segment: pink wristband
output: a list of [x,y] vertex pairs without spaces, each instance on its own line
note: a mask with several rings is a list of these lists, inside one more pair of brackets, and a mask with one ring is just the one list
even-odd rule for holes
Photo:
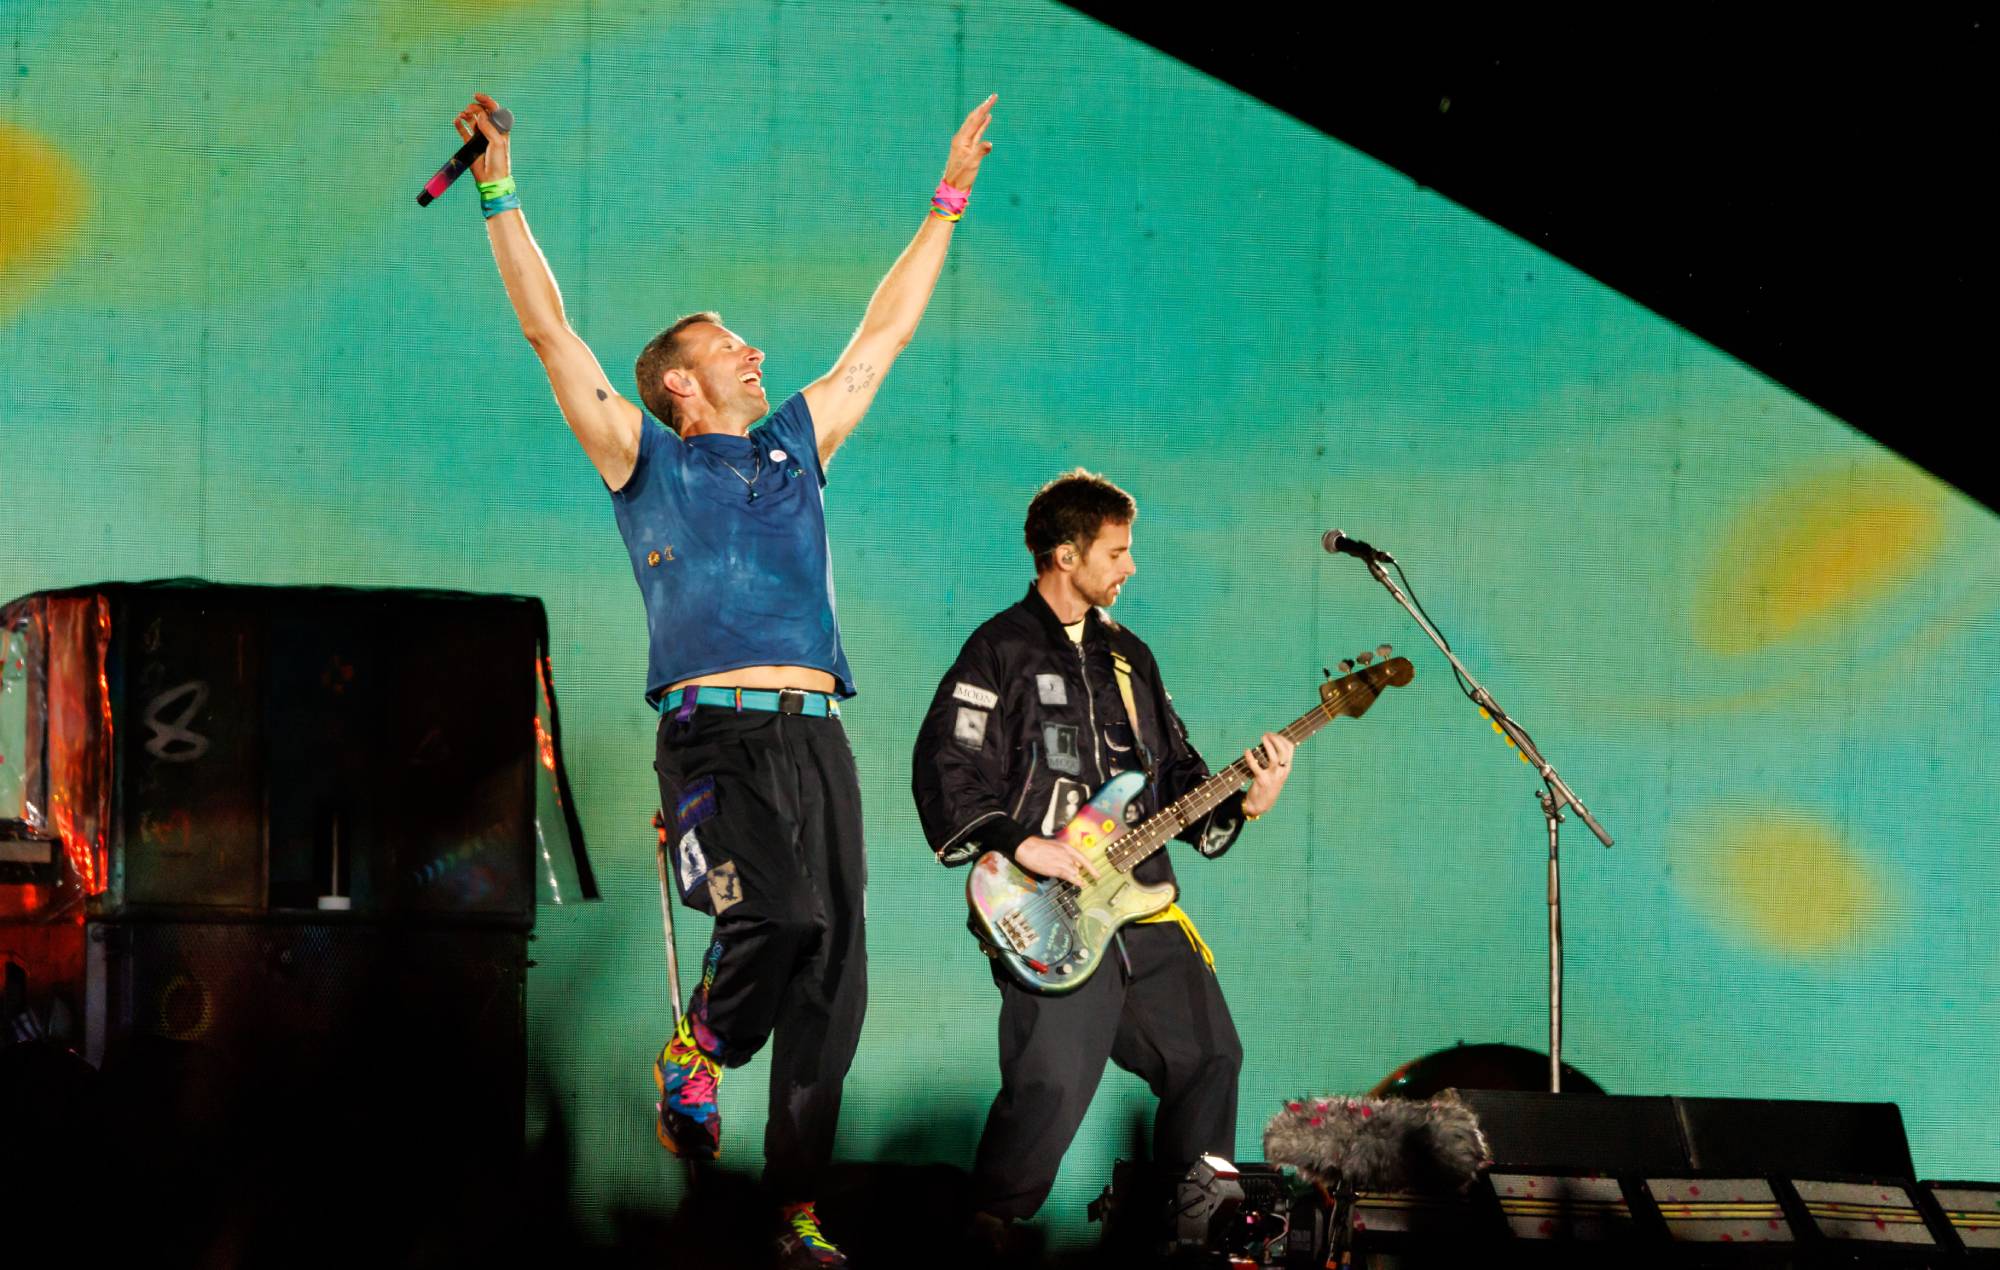
[[962,215],[969,201],[969,192],[957,188],[941,179],[932,198],[932,204],[944,212],[954,215]]

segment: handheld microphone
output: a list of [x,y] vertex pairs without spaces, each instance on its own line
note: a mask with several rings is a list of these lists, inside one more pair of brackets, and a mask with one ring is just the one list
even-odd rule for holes
[[1346,554],[1370,562],[1395,563],[1395,558],[1390,553],[1375,548],[1366,542],[1347,536],[1341,529],[1331,529],[1322,534],[1322,547],[1329,553]]
[[[474,133],[430,179],[416,197],[418,206],[427,206],[457,179],[488,147],[488,141],[484,133],[475,127]],[[502,107],[494,110],[488,116],[495,129],[502,134],[510,132],[513,121],[511,111]]]

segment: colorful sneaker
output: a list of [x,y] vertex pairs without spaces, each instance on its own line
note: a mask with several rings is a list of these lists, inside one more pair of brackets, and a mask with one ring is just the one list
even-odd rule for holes
[[670,1152],[693,1160],[712,1160],[719,1154],[720,1122],[717,1094],[723,1067],[695,1044],[688,1017],[683,1015],[672,1038],[665,1044],[653,1068],[661,1096],[656,1126],[657,1139]]
[[785,1205],[781,1211],[786,1229],[778,1240],[779,1264],[785,1270],[845,1270],[850,1261],[821,1233],[812,1201]]

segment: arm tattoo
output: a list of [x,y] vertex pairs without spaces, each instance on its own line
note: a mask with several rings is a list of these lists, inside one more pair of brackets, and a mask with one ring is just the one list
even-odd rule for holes
[[872,364],[858,362],[847,368],[845,375],[846,391],[851,394],[870,387],[878,375],[876,369]]

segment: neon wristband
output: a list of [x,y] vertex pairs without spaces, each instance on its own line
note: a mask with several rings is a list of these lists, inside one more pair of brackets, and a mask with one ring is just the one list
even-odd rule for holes
[[517,191],[516,183],[511,174],[492,182],[477,182],[477,188],[482,202],[494,200]]
[[508,193],[497,198],[489,199],[482,199],[481,208],[483,215],[488,219],[510,210],[518,210],[522,204],[516,193]]
[[969,191],[959,189],[941,179],[931,199],[933,205],[948,219],[955,219],[966,210],[969,200]]

